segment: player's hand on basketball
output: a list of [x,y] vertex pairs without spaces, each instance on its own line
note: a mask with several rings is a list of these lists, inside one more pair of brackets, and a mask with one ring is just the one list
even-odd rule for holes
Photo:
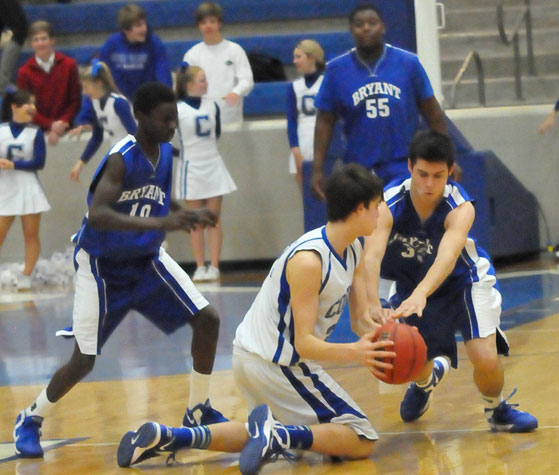
[[373,342],[375,332],[369,332],[361,337],[355,344],[358,362],[372,371],[376,368],[392,369],[392,365],[381,361],[377,361],[377,358],[392,358],[397,355],[392,351],[386,349],[393,345],[393,341],[386,340]]
[[199,220],[198,224],[204,226],[208,226],[213,227],[217,225],[218,219],[217,215],[214,212],[207,208],[201,208],[196,210],[199,216]]
[[401,304],[392,314],[392,318],[396,319],[401,317],[405,318],[415,314],[419,317],[422,317],[422,312],[425,307],[426,303],[426,295],[416,290],[405,300]]
[[380,306],[371,306],[369,310],[371,318],[378,324],[381,325],[385,324],[393,318],[392,316],[395,311],[389,308],[384,308]]
[[14,169],[14,163],[8,159],[0,158],[0,169]]
[[324,187],[324,183],[325,179],[322,171],[317,171],[313,170],[313,173],[311,177],[311,188],[312,192],[318,199],[325,200]]

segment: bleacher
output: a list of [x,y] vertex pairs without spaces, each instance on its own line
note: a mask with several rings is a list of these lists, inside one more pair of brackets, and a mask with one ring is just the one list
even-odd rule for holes
[[[345,52],[353,46],[353,41],[347,27],[342,31],[313,32],[303,29],[296,31],[289,24],[296,21],[299,26],[304,19],[319,19],[326,23],[332,18],[346,17],[348,13],[361,0],[300,0],[224,0],[219,3],[224,7],[226,25],[240,25],[248,34],[259,25],[272,21],[284,23],[279,34],[251,34],[230,37],[225,33],[227,38],[240,44],[247,53],[263,53],[278,59],[285,65],[291,65],[293,49],[302,38],[313,38],[322,45],[328,60]],[[53,25],[57,38],[63,37],[70,44],[56,49],[74,58],[81,65],[87,65],[99,52],[103,42],[94,41],[102,33],[109,35],[117,30],[116,21],[117,11],[128,2],[119,1],[106,3],[75,3],[39,5],[26,5],[25,9],[30,23],[43,18]],[[179,65],[185,52],[196,43],[200,41],[200,37],[176,40],[178,29],[195,27],[194,12],[199,2],[185,2],[181,0],[148,0],[136,2],[146,10],[149,25],[162,39],[166,45],[170,63],[174,67]],[[413,12],[413,0],[381,0],[376,2],[381,10],[387,25],[386,42],[415,51],[415,25],[413,15],[401,12]],[[245,101],[245,116],[257,116],[282,115],[285,111],[286,82],[256,83],[253,91]],[[25,61],[32,53],[28,48],[21,57],[21,62]],[[87,34],[94,38],[90,44],[83,39]],[[76,45],[71,45],[72,38],[76,38]]]

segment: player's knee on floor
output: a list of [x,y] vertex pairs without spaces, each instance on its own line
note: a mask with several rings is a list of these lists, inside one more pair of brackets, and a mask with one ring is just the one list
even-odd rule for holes
[[370,457],[374,451],[375,445],[375,441],[370,440],[362,436],[359,436],[359,441],[352,450],[352,454],[349,455],[348,458],[357,460],[360,459],[364,459]]

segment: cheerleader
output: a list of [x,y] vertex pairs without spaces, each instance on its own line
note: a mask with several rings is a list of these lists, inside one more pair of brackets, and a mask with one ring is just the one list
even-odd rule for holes
[[[220,133],[220,111],[215,101],[202,97],[207,91],[207,82],[205,73],[200,67],[190,66],[179,71],[176,80],[176,91],[178,100],[178,130],[180,141],[180,162],[175,181],[175,198],[186,201],[187,208],[196,209],[207,207],[220,217],[223,196],[237,189],[219,153],[217,143]],[[219,263],[223,234],[220,219],[216,226],[207,228],[210,259],[210,265],[205,267],[205,228],[199,227],[191,233],[192,248],[197,267],[193,275],[193,281],[216,281],[220,278]]]
[[293,54],[293,62],[297,70],[302,76],[294,81],[287,91],[287,124],[288,138],[291,151],[289,162],[289,171],[297,177],[298,184],[302,189],[303,174],[302,170],[304,161],[310,168],[313,158],[313,147],[316,112],[314,105],[314,99],[322,83],[325,66],[324,51],[316,41],[307,39],[298,43]]
[[17,290],[31,290],[31,275],[40,253],[39,227],[42,213],[49,210],[50,206],[37,176],[37,171],[43,168],[45,163],[46,149],[44,134],[39,127],[30,124],[36,111],[34,95],[27,91],[22,90],[12,93],[7,93],[2,104],[2,120],[10,119],[0,125],[0,249],[16,216],[21,216],[25,247],[25,262],[23,276],[18,279]]
[[104,139],[110,140],[111,146],[127,135],[136,133],[136,123],[132,113],[131,105],[125,97],[119,93],[110,71],[105,63],[98,61],[94,61],[93,65],[86,70],[81,76],[83,91],[85,95],[79,115],[75,122],[81,124],[68,133],[72,136],[79,136],[84,129],[92,127],[92,135],[81,156],[70,172],[70,178],[74,181],[79,181],[80,172],[84,166],[99,148]]

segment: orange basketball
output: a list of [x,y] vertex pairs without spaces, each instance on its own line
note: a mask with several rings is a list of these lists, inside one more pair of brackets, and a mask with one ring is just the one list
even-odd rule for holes
[[393,365],[393,370],[384,370],[384,376],[379,378],[382,381],[389,384],[401,384],[414,380],[418,375],[426,362],[427,352],[427,347],[422,337],[419,333],[416,327],[401,323],[392,320],[380,327],[374,336],[373,341],[389,340],[394,342],[393,347],[386,347],[387,351],[394,351],[397,355],[393,358],[383,358],[382,361]]

